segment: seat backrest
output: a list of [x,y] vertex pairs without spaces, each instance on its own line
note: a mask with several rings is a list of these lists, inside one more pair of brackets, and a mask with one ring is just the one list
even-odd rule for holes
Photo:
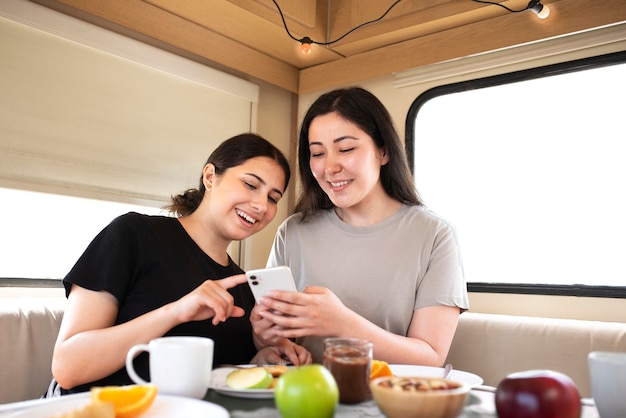
[[458,327],[447,360],[454,365],[455,369],[467,371],[480,375],[485,381],[485,385],[496,386],[508,374],[519,371],[539,369],[547,369],[561,372],[574,379],[582,397],[591,397],[590,381],[587,362],[588,353],[592,351],[615,351],[626,352],[626,323],[531,317],[466,312],[461,314]]
[[51,363],[53,350],[61,322],[66,302],[66,298],[47,298],[36,297],[32,298],[0,298],[0,403],[7,403],[39,398],[46,390],[52,378],[51,369]]

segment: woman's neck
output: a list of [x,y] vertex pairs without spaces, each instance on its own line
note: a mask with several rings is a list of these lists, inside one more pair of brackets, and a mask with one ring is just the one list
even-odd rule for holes
[[402,203],[392,198],[385,193],[380,194],[382,195],[370,196],[357,204],[350,207],[344,208],[335,207],[334,210],[338,217],[345,223],[354,226],[370,226],[381,222],[393,215],[401,208]]
[[210,221],[206,221],[199,216],[196,211],[190,215],[178,219],[181,224],[187,233],[200,249],[212,259],[216,262],[224,266],[228,265],[229,259],[227,249],[231,242],[230,240],[225,240],[216,234],[210,225]]

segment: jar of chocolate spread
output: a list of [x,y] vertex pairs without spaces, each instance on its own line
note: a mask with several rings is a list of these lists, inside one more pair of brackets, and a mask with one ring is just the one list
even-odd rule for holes
[[323,365],[331,372],[337,383],[339,390],[340,403],[347,404],[353,404],[365,401],[371,399],[371,394],[369,386],[371,365],[373,353],[373,344],[366,340],[354,338],[327,338],[324,342],[324,354]]

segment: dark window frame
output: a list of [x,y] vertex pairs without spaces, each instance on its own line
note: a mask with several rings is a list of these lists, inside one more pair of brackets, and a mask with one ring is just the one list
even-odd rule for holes
[[27,278],[16,278],[0,277],[0,288],[5,287],[12,287],[35,288],[62,288],[64,287],[61,279],[49,279]]
[[[476,79],[434,87],[420,94],[409,108],[405,124],[405,148],[412,173],[414,173],[414,144],[415,140],[414,125],[418,112],[426,102],[438,96],[505,84],[582,71],[612,65],[626,63],[626,50],[613,53],[570,61]],[[470,282],[467,286],[469,292],[491,293],[547,295],[610,298],[626,298],[626,286],[559,285]]]

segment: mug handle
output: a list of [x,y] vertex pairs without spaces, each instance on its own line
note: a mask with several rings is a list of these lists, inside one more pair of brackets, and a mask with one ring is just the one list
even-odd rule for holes
[[149,352],[149,344],[140,344],[132,347],[128,352],[126,358],[126,366],[127,372],[132,380],[137,384],[146,385],[150,383],[145,381],[135,372],[133,365],[133,359],[139,352],[144,351]]

